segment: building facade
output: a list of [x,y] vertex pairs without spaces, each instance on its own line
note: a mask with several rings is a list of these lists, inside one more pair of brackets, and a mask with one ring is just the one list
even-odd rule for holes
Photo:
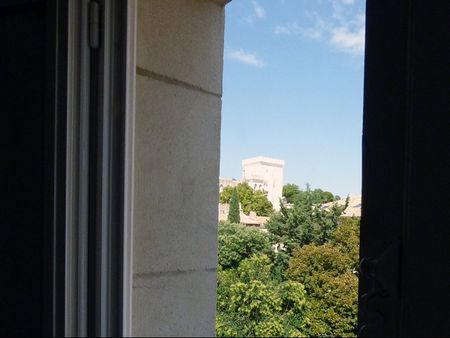
[[283,181],[284,161],[282,160],[267,157],[260,156],[242,160],[242,179],[237,179],[219,178],[219,187],[220,193],[226,187],[235,187],[239,184],[244,182],[248,183],[251,188],[256,191],[258,190],[267,192],[267,198],[272,203],[274,210],[279,211],[280,209],[280,201],[282,197]]
[[276,211],[280,210],[280,201],[282,197],[284,161],[282,160],[259,156],[251,158],[242,161],[242,175],[243,181],[247,182],[254,190],[263,190],[267,192],[267,196]]

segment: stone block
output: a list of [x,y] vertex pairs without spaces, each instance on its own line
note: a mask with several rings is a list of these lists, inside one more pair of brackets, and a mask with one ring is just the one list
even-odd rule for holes
[[138,277],[134,278],[133,297],[133,336],[215,336],[216,273],[212,271],[192,271],[181,273],[169,273],[144,277]]
[[223,46],[224,26],[224,7],[213,1],[207,0],[142,0],[138,2],[137,49],[137,65],[142,68],[198,86],[204,89],[218,94],[222,93]]
[[217,228],[218,182],[220,147],[220,117],[221,101],[218,97],[143,77],[137,75],[135,163],[134,240],[133,268],[135,273],[159,272],[215,268],[217,263]]

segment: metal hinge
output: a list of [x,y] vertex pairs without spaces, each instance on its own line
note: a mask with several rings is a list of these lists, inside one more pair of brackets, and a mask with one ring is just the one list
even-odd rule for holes
[[100,23],[100,16],[99,3],[97,2],[91,1],[88,6],[89,14],[89,43],[90,47],[95,49],[99,47]]

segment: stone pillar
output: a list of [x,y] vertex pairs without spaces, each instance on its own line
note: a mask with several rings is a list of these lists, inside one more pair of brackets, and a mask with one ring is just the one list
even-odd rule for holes
[[218,188],[220,145],[220,120],[222,85],[224,23],[224,4],[228,1],[198,0],[140,0],[138,4],[135,151],[135,180],[132,333],[138,336],[212,336],[215,332]]

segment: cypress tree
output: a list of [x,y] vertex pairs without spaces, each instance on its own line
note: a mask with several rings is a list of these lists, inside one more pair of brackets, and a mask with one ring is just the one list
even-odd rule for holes
[[228,218],[228,221],[232,223],[240,223],[239,201],[238,193],[236,188],[234,188],[231,196],[230,203]]

